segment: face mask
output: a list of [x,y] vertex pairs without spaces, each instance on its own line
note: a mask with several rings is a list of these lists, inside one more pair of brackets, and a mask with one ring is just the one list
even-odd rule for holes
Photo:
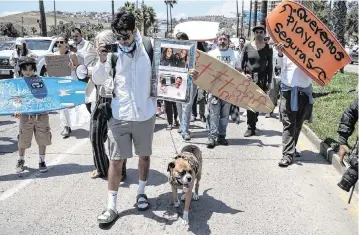
[[131,52],[134,48],[135,44],[135,40],[131,45],[127,46],[126,46],[119,44],[119,49],[120,47],[119,53],[127,53]]

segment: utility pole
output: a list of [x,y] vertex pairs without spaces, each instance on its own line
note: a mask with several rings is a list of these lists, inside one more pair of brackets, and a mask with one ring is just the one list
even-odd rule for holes
[[250,0],[250,5],[249,18],[249,22],[248,35],[248,39],[250,39],[251,33],[251,22],[252,8],[252,0]]
[[55,28],[57,26],[57,22],[56,9],[56,5],[55,0],[54,0],[53,4],[54,2],[54,20]]
[[236,35],[238,39],[239,37],[239,13],[238,4],[238,0],[236,0],[236,5],[237,15],[236,13],[237,21],[237,34]]
[[242,8],[241,23],[241,36],[245,35],[244,34],[244,0],[242,0]]
[[112,0],[112,18],[114,21],[114,14],[115,16],[114,9],[114,0]]
[[22,19],[22,37],[24,37],[24,32],[23,21],[23,17],[21,17]]

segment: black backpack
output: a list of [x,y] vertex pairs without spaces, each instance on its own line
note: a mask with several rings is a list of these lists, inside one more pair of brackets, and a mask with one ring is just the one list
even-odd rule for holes
[[[154,53],[151,41],[149,37],[143,37],[142,40],[142,42],[147,53],[150,59],[152,66],[153,61],[153,57]],[[118,60],[117,54],[113,53],[111,57],[111,64],[113,71],[113,79],[115,78],[116,72],[116,68],[117,58]]]

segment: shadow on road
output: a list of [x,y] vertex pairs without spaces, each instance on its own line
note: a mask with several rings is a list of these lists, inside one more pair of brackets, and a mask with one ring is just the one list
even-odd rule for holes
[[[236,214],[244,211],[231,208],[223,202],[214,198],[207,193],[210,189],[206,189],[203,193],[198,201],[191,201],[191,209],[189,215],[190,223],[188,230],[196,234],[211,234],[211,230],[208,223],[214,213],[219,214]],[[174,208],[172,202],[172,192],[168,192],[158,196],[157,198],[148,198],[151,205],[150,209],[144,212],[139,212],[134,208],[123,211],[120,212],[118,218],[113,222],[109,224],[102,224],[98,226],[104,230],[109,230],[115,224],[117,220],[129,215],[142,215],[147,218],[152,219],[161,224],[171,225],[181,217],[183,213],[184,201],[179,208]],[[183,228],[188,228],[184,226]]]
[[293,164],[299,165],[302,166],[306,164],[319,164],[330,165],[330,163],[326,160],[323,157],[320,153],[316,153],[311,151],[305,150],[303,152],[302,150],[300,157],[298,157],[294,158],[294,160]]
[[73,129],[70,137],[72,136],[76,138],[77,139],[82,139],[89,138],[89,131],[85,129],[74,129],[74,131]]
[[[18,141],[13,139],[14,138],[8,137],[0,137],[0,155],[2,155],[10,153],[14,153],[14,152],[18,151]],[[1,142],[9,143],[11,144],[1,144]]]
[[154,132],[157,132],[161,130],[166,128],[167,124],[155,124]]
[[8,125],[16,123],[16,121],[0,121],[0,126]]
[[[168,182],[168,177],[164,174],[156,170],[150,169],[149,172],[148,181],[146,185],[149,186],[158,186],[164,184]],[[126,180],[120,187],[123,187],[128,188],[133,184],[138,184],[138,170],[136,169],[129,168],[126,172],[127,175]]]
[[[279,147],[282,145],[280,144],[264,144],[261,140],[257,139],[251,139],[247,138],[249,139],[227,139],[227,140],[229,143],[229,145],[244,145],[261,146]],[[255,137],[250,137],[253,138]]]
[[25,164],[26,168],[24,172],[19,174],[18,174],[14,172],[13,174],[5,175],[0,176],[0,181],[9,181],[24,180],[28,177],[35,174],[36,179],[37,178],[47,178],[61,176],[71,175],[83,173],[92,171],[95,167],[92,165],[81,165],[70,163],[72,164],[64,164],[56,165],[49,167],[49,168],[48,172],[43,173],[39,173],[37,168],[31,168],[31,166],[27,167],[25,162]]

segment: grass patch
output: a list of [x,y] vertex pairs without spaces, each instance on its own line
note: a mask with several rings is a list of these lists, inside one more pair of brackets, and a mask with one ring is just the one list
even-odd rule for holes
[[[356,89],[358,85],[358,73],[347,73],[342,74],[338,72],[328,85],[321,87],[313,82],[314,111],[313,112],[313,123],[307,124],[316,135],[326,143],[334,148],[337,146],[337,142],[338,136],[337,131],[339,122],[344,111],[351,103],[357,95]],[[349,140],[349,144],[353,147],[357,135],[353,134]],[[350,92],[352,90],[356,91]],[[357,131],[357,124],[356,129]]]

